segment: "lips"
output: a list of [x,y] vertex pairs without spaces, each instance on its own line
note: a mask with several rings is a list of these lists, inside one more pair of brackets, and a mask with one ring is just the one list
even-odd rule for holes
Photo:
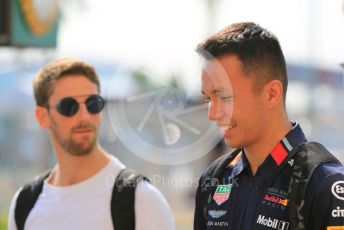
[[80,128],[82,129],[78,128],[80,129],[75,129],[74,128],[73,133],[79,134],[86,133],[90,133],[94,132],[95,129],[89,128]]
[[80,130],[75,130],[74,133],[77,134],[88,134],[93,132],[93,130],[91,129],[78,129]]
[[227,125],[221,125],[219,126],[221,131],[221,134],[225,137],[229,137],[231,134],[233,130],[236,126],[237,125],[231,124]]
[[78,129],[80,130],[75,130],[74,133],[88,133],[94,131],[91,129]]
[[72,132],[75,133],[87,133],[94,132],[96,130],[94,126],[89,124],[87,125],[80,125],[73,128],[72,127]]

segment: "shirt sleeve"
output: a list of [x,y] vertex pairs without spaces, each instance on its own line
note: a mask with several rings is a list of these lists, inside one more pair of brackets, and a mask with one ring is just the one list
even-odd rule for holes
[[160,229],[169,230],[174,230],[175,228],[174,218],[171,210],[166,200],[159,190],[145,180],[139,183],[135,192],[135,206],[136,226],[136,230],[162,230]]
[[8,220],[8,230],[17,230],[17,226],[16,225],[14,216],[16,203],[18,196],[20,192],[20,190],[18,190],[13,197],[11,203],[9,211]]
[[324,175],[327,174],[326,169],[316,175],[312,180],[307,191],[305,202],[305,210],[306,214],[305,219],[306,229],[319,230],[344,230],[344,175],[342,166],[338,167],[341,172],[332,173],[329,175]]

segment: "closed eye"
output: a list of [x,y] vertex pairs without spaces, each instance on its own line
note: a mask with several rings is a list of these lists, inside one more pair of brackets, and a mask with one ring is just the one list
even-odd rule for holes
[[233,98],[233,96],[222,96],[219,98],[223,101],[231,101]]

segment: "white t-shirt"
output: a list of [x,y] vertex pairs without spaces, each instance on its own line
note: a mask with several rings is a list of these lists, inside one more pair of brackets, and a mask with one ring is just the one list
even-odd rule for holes
[[[88,179],[77,184],[63,187],[53,186],[47,182],[49,178],[44,181],[43,189],[34,207],[29,214],[25,224],[25,230],[47,229],[51,230],[72,229],[95,230],[93,229],[109,230],[113,230],[113,223],[111,215],[111,199],[114,181],[120,170],[126,167],[114,156],[109,164],[102,169],[95,175]],[[143,181],[139,183],[135,192],[135,219],[136,230],[169,230],[175,229],[174,224],[174,219],[170,208],[166,200],[158,190],[148,182]],[[19,191],[15,195],[12,200],[9,216],[9,230],[17,230],[14,217],[14,212],[16,201]]]

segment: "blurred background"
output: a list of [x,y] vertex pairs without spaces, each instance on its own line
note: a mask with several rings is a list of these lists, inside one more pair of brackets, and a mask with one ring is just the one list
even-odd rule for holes
[[0,195],[0,229],[6,229],[8,212],[11,197],[22,184],[29,181],[37,174],[52,167],[55,161],[47,133],[38,126],[33,113],[35,107],[32,91],[32,78],[40,67],[49,61],[62,56],[75,56],[83,59],[95,66],[101,78],[102,92],[109,102],[105,112],[100,135],[100,141],[104,148],[128,166],[147,175],[164,194],[169,202],[175,215],[177,230],[192,229],[195,190],[199,176],[210,162],[229,150],[222,142],[217,130],[207,120],[207,112],[200,94],[200,82],[201,60],[194,51],[198,43],[213,33],[232,23],[242,21],[254,21],[276,34],[279,39],[288,64],[289,85],[287,99],[287,106],[291,119],[299,121],[304,129],[308,138],[322,142],[343,162],[344,142],[344,79],[340,65],[344,60],[344,17],[342,0],[279,0],[241,1],[227,0],[189,0],[185,1],[131,0],[124,1],[58,0],[0,0]]

